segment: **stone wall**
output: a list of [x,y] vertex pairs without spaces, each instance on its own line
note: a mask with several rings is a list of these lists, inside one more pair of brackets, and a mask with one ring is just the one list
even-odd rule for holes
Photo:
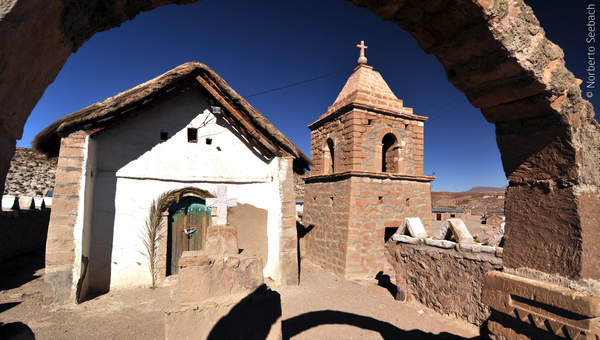
[[47,232],[50,215],[50,209],[43,209],[39,210],[24,210],[0,211],[0,262],[3,262],[15,256],[39,250],[43,251],[46,245]]
[[403,294],[441,313],[458,317],[465,319],[472,323],[479,325],[490,315],[490,310],[482,301],[481,296],[486,272],[496,270],[502,270],[501,248],[497,248],[495,254],[469,251],[457,245],[456,248],[445,249],[423,244],[414,244],[398,243],[391,240],[386,243],[386,256],[396,273],[396,282],[398,289],[398,294]]
[[54,186],[54,180],[57,162],[57,158],[48,158],[44,155],[28,148],[17,148],[11,161],[5,184],[4,195],[27,196],[45,196]]

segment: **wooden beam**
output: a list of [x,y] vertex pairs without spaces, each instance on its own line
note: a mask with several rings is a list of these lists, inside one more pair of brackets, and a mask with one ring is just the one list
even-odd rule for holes
[[200,76],[197,76],[196,79],[200,84],[204,88],[216,99],[219,104],[233,116],[242,126],[245,131],[252,137],[262,144],[271,152],[275,155],[280,155],[280,148],[275,145],[270,141],[264,137],[262,133],[255,129],[239,111],[229,104],[229,102],[223,98],[219,92],[205,79]]

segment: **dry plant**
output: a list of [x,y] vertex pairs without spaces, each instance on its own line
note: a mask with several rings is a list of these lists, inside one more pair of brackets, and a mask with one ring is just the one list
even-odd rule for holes
[[204,190],[191,187],[187,187],[182,189],[168,191],[162,194],[156,199],[152,201],[149,214],[145,222],[145,226],[142,232],[141,237],[146,251],[144,254],[148,259],[152,282],[152,288],[156,288],[156,284],[158,277],[158,250],[161,239],[165,231],[160,229],[160,221],[162,212],[166,210],[173,202],[179,202],[179,199],[186,194],[193,194],[196,196],[204,198],[214,197],[214,195]]

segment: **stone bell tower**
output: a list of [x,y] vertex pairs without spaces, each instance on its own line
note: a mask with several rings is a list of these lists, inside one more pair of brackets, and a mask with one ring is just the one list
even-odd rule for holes
[[430,183],[435,177],[423,175],[424,139],[424,123],[428,117],[416,115],[396,97],[380,74],[368,65],[363,51],[367,48],[361,40],[358,65],[333,103],[319,119],[310,125],[311,139],[312,173],[306,178],[303,221],[309,231],[304,238],[305,256],[314,263],[348,278],[373,277],[385,264],[384,243],[387,227],[389,232],[400,226],[404,217],[420,217],[429,233],[432,225]]

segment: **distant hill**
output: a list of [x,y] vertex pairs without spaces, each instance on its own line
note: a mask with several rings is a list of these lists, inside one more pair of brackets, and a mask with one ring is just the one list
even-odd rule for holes
[[490,187],[482,186],[480,187],[474,187],[467,191],[465,192],[470,193],[505,193],[506,189],[506,187]]
[[431,195],[433,208],[440,208],[463,209],[467,210],[473,215],[482,215],[489,211],[504,211],[504,198],[505,188],[501,187],[474,187],[465,192],[432,192]]

